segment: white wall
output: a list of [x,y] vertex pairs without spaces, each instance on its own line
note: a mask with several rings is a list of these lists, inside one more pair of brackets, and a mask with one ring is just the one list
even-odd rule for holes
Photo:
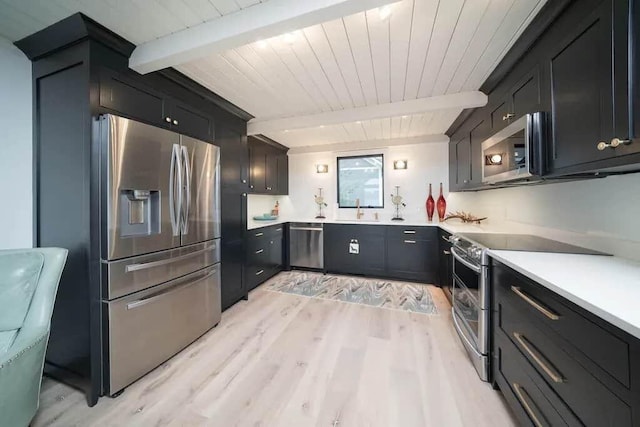
[[0,146],[2,150],[0,157],[0,224],[0,248],[32,247],[32,101],[31,62],[15,47],[7,40],[0,37]]
[[[337,177],[336,173],[337,157],[364,154],[384,154],[384,195],[385,209],[365,209],[365,219],[373,219],[374,212],[378,212],[380,220],[390,220],[394,214],[394,207],[390,200],[390,196],[396,185],[400,186],[400,194],[404,197],[407,207],[402,210],[405,219],[415,221],[426,220],[425,200],[428,194],[428,184],[433,183],[434,198],[437,198],[438,186],[442,181],[447,198],[448,180],[448,147],[446,143],[424,143],[412,145],[399,146],[361,151],[335,152],[324,152],[296,154],[289,155],[289,196],[282,197],[249,195],[248,208],[249,217],[269,211],[277,199],[281,205],[281,216],[295,220],[311,220],[316,216],[317,208],[313,196],[318,193],[318,188],[322,187],[326,202],[329,206],[325,210],[325,216],[330,219],[341,218],[355,218],[355,209],[338,209],[336,205],[337,201]],[[393,170],[393,160],[408,160],[408,170]],[[316,174],[316,164],[328,164],[329,172],[325,174]]]
[[598,179],[491,190],[472,193],[452,193],[448,200],[451,209],[463,209],[479,216],[489,216],[487,224],[507,225],[516,231],[530,232],[597,249],[628,258],[640,259],[640,174],[629,174]]

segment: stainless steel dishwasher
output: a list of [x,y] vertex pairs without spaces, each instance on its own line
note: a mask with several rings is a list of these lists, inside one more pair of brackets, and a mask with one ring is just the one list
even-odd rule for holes
[[324,265],[323,252],[323,223],[291,223],[289,228],[290,234],[289,233],[290,266],[294,268],[298,267],[316,269],[323,269]]

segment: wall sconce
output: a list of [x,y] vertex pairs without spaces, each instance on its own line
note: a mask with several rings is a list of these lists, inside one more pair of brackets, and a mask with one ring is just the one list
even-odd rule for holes
[[494,154],[490,155],[486,155],[485,158],[485,165],[500,165],[502,164],[503,156],[502,154]]
[[316,167],[316,173],[328,173],[328,165],[326,164],[317,164]]
[[395,170],[403,170],[407,169],[408,165],[408,161],[406,160],[396,160],[393,162],[393,166]]

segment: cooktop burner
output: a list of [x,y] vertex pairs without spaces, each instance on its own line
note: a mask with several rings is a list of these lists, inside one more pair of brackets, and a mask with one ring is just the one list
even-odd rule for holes
[[496,234],[474,233],[462,233],[458,235],[463,238],[486,248],[496,250],[530,251],[535,252],[567,253],[572,254],[605,255],[610,255],[605,253],[544,238],[532,235],[514,234]]

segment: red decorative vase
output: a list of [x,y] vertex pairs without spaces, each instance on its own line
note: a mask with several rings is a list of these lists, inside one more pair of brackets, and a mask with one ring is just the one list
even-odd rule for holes
[[440,192],[439,197],[437,201],[437,209],[440,223],[444,220],[446,212],[446,201],[443,195],[443,187],[441,182],[440,185]]
[[434,212],[435,208],[435,201],[432,196],[432,186],[433,185],[429,184],[429,193],[428,197],[426,201],[426,208],[428,220],[430,222],[432,222]]

